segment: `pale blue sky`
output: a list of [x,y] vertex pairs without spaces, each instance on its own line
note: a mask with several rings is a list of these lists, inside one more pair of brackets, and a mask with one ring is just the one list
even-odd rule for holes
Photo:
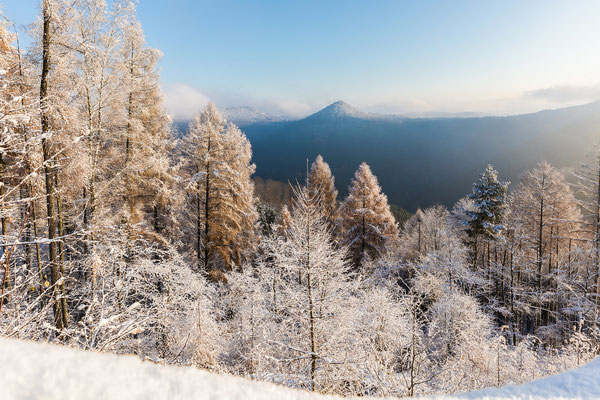
[[[470,111],[501,114],[518,113],[582,103],[600,98],[600,1],[439,1],[265,0],[246,1],[220,0],[140,0],[137,15],[143,25],[149,45],[163,50],[162,79],[170,110],[178,115],[190,113],[209,98],[221,106],[248,104],[271,112],[303,115],[341,98],[363,110],[395,113],[440,111],[457,112]],[[34,19],[38,11],[38,0],[0,0],[5,14],[19,25]]]

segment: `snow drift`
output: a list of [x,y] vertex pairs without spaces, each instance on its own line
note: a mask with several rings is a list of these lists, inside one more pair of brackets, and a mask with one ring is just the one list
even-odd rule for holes
[[[143,361],[134,356],[122,356],[84,351],[60,346],[0,338],[0,363],[2,370],[0,377],[0,396],[3,400],[34,399],[52,400],[109,399],[207,399],[216,400],[243,399],[288,400],[337,398],[287,388],[264,382],[257,382],[237,377],[212,373],[189,367],[160,366],[148,361]],[[473,399],[584,399],[600,398],[600,382],[597,378],[600,373],[600,357],[581,368],[519,386],[509,386],[498,389],[489,389],[453,396],[439,396],[428,399],[460,398]]]

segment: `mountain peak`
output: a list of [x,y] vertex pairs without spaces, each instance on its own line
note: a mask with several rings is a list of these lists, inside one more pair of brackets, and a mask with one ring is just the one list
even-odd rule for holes
[[350,108],[354,108],[343,100],[339,100],[329,105],[328,107],[335,107]]
[[319,118],[328,119],[357,118],[369,118],[369,114],[363,112],[341,100],[333,103],[324,108],[308,117],[308,118],[315,119]]

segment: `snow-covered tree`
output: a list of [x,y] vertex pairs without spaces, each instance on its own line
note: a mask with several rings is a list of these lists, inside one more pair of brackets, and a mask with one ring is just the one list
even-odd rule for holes
[[[170,121],[164,110],[159,80],[157,63],[162,55],[159,51],[146,46],[141,26],[133,16],[129,16],[126,24],[123,28],[123,37],[118,56],[119,60],[120,108],[120,129],[116,129],[112,151],[117,153],[113,158],[121,185],[116,193],[118,199],[116,212],[127,224],[127,234],[131,242],[143,236],[147,238],[160,232],[162,228],[161,222],[167,218],[165,204],[174,183],[170,177],[169,154],[174,142],[171,132]],[[129,259],[134,258],[134,250],[130,249]]]
[[406,223],[400,237],[400,246],[402,254],[405,259],[414,260],[432,253],[444,253],[450,251],[452,247],[460,246],[460,237],[448,211],[445,207],[439,205],[424,210],[418,209],[416,213]]
[[[405,298],[396,295],[392,289],[379,286],[368,286],[361,289],[358,296],[354,299],[356,314],[353,336],[358,339],[355,345],[355,360],[358,365],[355,372],[358,378],[355,390],[347,394],[365,394],[383,396],[402,396],[407,394],[405,390],[407,381],[410,381],[410,368],[414,371],[418,356],[415,351],[423,350],[421,338],[421,326],[413,326],[411,310]],[[402,375],[399,371],[407,373]]]
[[253,268],[247,265],[241,272],[233,271],[228,274],[228,283],[220,286],[219,307],[221,312],[225,314],[225,321],[221,326],[222,333],[226,338],[226,345],[222,357],[225,365],[229,371],[238,375],[251,377],[257,379],[268,379],[278,368],[277,363],[273,357],[278,355],[271,350],[278,347],[272,341],[276,340],[279,327],[273,313],[273,298],[271,294],[271,283],[273,278],[269,276],[269,270],[264,268]]
[[525,268],[533,279],[532,285],[537,295],[529,301],[537,306],[536,326],[542,326],[558,320],[557,292],[560,273],[569,257],[569,243],[579,229],[580,214],[574,197],[562,174],[546,162],[542,162],[534,169],[525,173],[522,178],[519,186],[511,200],[512,219],[518,221],[514,228],[516,233],[521,239],[521,249],[523,253]]
[[268,237],[274,234],[275,229],[278,216],[277,211],[273,207],[268,204],[262,204],[258,203],[256,209],[257,207],[258,218],[261,228],[261,232],[263,236]]
[[[401,233],[401,242],[404,246],[409,248],[404,249],[404,257],[409,258],[417,258],[422,254],[423,248],[423,230],[424,214],[420,207],[418,208],[414,215],[406,221]],[[406,240],[410,237],[413,240]]]
[[68,137],[77,132],[74,128],[76,115],[72,114],[70,105],[72,90],[66,82],[72,73],[72,54],[65,43],[69,36],[68,27],[79,17],[74,6],[62,0],[43,0],[42,5],[41,42],[41,64],[39,102],[40,111],[39,115],[42,138],[41,142],[45,183],[48,241],[48,256],[55,322],[58,331],[68,327],[67,304],[64,283],[65,270],[63,260],[64,243],[56,238],[63,236],[63,211],[59,188],[59,171],[65,167],[58,163],[67,144],[74,141]]
[[291,224],[291,215],[287,206],[285,204],[282,208],[279,218],[278,222],[279,228],[278,227],[278,232],[281,236],[285,236],[286,233],[288,229]]
[[[113,179],[114,175],[106,171],[114,168],[111,150],[115,142],[113,133],[118,132],[122,122],[120,118],[114,117],[124,115],[123,88],[123,75],[116,73],[122,65],[121,48],[123,44],[124,29],[134,18],[135,7],[132,1],[124,0],[112,2],[110,9],[103,0],[80,0],[78,5],[79,17],[71,29],[69,46],[75,54],[74,67],[76,71],[76,84],[81,100],[79,104],[82,113],[85,117],[85,128],[87,139],[87,168],[83,169],[87,176],[87,182],[81,194],[85,203],[82,215],[83,228],[88,232],[84,246],[86,252],[93,247],[98,224],[102,221],[111,220],[114,210],[107,215],[107,207],[113,198],[105,193],[98,194],[99,179]],[[99,218],[98,211],[104,211]],[[97,203],[102,199],[102,205]]]
[[353,279],[349,275],[345,249],[337,249],[333,242],[327,223],[320,215],[320,203],[318,195],[311,195],[306,188],[297,187],[289,226],[286,232],[286,237],[272,241],[269,245],[268,255],[277,274],[277,302],[274,306],[281,326],[280,336],[275,339],[279,349],[277,357],[283,369],[281,379],[294,381],[293,385],[313,390],[336,392],[336,386],[343,384],[339,377],[346,361],[344,357],[349,353],[346,333],[350,326],[345,321],[352,316],[347,306]]
[[320,212],[322,217],[327,221],[330,230],[336,234],[338,233],[338,205],[337,198],[338,192],[335,186],[335,182],[329,166],[319,154],[313,163],[312,163],[307,181],[308,189],[311,195],[318,195],[320,199]]
[[472,192],[467,197],[472,200],[474,209],[466,211],[467,218],[465,223],[468,227],[468,232],[471,237],[493,238],[500,234],[504,228],[502,224],[502,220],[506,204],[506,194],[508,183],[498,181],[498,172],[489,164],[480,176],[479,180],[473,184]]
[[[0,303],[4,304],[15,300],[11,289],[15,280],[20,277],[10,273],[16,267],[10,247],[10,242],[21,235],[21,240],[30,241],[30,215],[33,211],[31,205],[32,201],[31,190],[35,180],[31,175],[33,164],[33,147],[39,145],[39,136],[34,131],[37,115],[38,102],[35,98],[33,76],[30,63],[25,62],[18,46],[17,35],[10,32],[11,22],[0,13],[0,86],[0,239],[2,260],[0,270]],[[26,261],[28,271],[34,272],[31,249],[28,245]],[[37,294],[41,293],[43,285],[36,279],[35,284]],[[37,218],[34,219],[37,227]]]
[[[184,266],[181,257],[171,248],[158,247],[151,241],[146,241],[143,251],[133,260],[127,260],[127,243],[98,243],[95,249],[94,271],[95,279],[87,281],[84,285],[96,285],[95,291],[88,287],[80,288],[86,293],[93,293],[94,299],[79,295],[76,309],[78,323],[72,334],[72,340],[90,349],[137,354],[167,363],[193,364],[206,368],[216,368],[221,348],[220,333],[213,308],[210,300],[213,296],[211,288],[188,267]],[[128,241],[124,232],[115,236],[115,240]],[[158,253],[161,257],[153,257]]]
[[503,220],[507,205],[507,201],[506,194],[509,183],[498,181],[498,172],[489,164],[480,176],[479,180],[474,183],[472,190],[468,197],[472,202],[470,209],[463,211],[467,218],[463,222],[467,227],[466,231],[470,239],[472,250],[472,258],[473,266],[478,266],[482,269],[487,269],[488,278],[491,282],[492,271],[491,258],[493,251],[492,247],[494,240],[498,238],[505,229],[503,224]]
[[433,304],[430,310],[430,321],[428,336],[431,344],[435,349],[433,355],[438,363],[442,365],[442,380],[446,392],[454,392],[489,386],[495,383],[496,374],[493,368],[494,340],[491,318],[482,312],[478,303],[473,297],[456,291],[449,291]]
[[258,217],[254,205],[253,184],[250,178],[255,168],[251,161],[251,146],[245,135],[235,125],[226,123],[213,104],[209,104],[205,110],[194,118],[190,124],[189,131],[182,144],[185,157],[183,169],[189,176],[187,187],[194,209],[192,213],[195,226],[195,249],[197,254],[199,267],[207,272],[220,267],[230,269],[234,265],[240,267],[248,256],[249,245],[254,241],[254,229]]
[[398,236],[398,227],[389,207],[386,195],[382,192],[375,175],[371,172],[370,168],[366,163],[362,163],[356,172],[349,188],[349,194],[341,206],[341,223],[343,231],[343,244],[349,248],[354,266],[357,268],[365,264],[368,260],[379,259],[388,253]]
[[506,194],[508,183],[498,181],[498,172],[489,164],[481,175],[478,181],[473,184],[472,193],[467,196],[474,202],[475,211],[467,211],[468,220],[466,221],[469,227],[469,232],[471,236],[476,237],[481,235],[486,238],[492,238],[501,233],[504,228],[502,224],[503,215],[506,207]]
[[579,196],[579,204],[582,214],[582,228],[586,237],[590,244],[589,250],[590,260],[592,267],[591,274],[593,278],[593,287],[591,291],[597,308],[600,303],[600,287],[599,283],[600,277],[600,146],[597,146],[586,155],[586,160],[575,173],[577,181],[575,185],[576,191]]

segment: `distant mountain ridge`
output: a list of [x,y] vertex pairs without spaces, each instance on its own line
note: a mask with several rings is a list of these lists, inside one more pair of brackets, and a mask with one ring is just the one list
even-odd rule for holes
[[283,121],[284,119],[280,117],[264,112],[255,109],[255,108],[248,106],[239,106],[235,107],[229,107],[224,110],[223,113],[224,118],[239,126],[245,126],[251,124],[273,123]]
[[302,180],[306,170],[306,159],[312,160],[320,153],[329,164],[336,178],[336,185],[342,196],[346,194],[349,181],[360,162],[365,161],[371,166],[390,202],[412,211],[438,203],[449,206],[470,191],[472,183],[489,162],[498,169],[501,179],[518,184],[521,173],[545,159],[559,168],[573,168],[580,164],[591,147],[600,140],[600,102],[578,106],[513,116],[485,116],[454,118],[411,118],[364,113],[344,102],[336,102],[301,120],[258,125],[249,124],[243,128],[252,143],[257,176],[284,181]]
[[[249,106],[237,106],[233,107],[228,107],[221,111],[222,116],[229,122],[235,123],[238,127],[243,128],[247,126],[257,126],[281,123],[282,122],[287,122],[287,120],[282,117],[271,114],[261,111]],[[173,122],[179,135],[184,135],[187,131],[190,119],[178,119]]]
[[251,142],[253,149],[253,160],[257,167],[256,175],[265,179],[273,179],[286,182],[305,179],[307,158],[311,161],[320,153],[330,165],[341,196],[345,196],[352,176],[361,161],[365,161],[371,166],[390,202],[411,211],[438,203],[449,206],[469,192],[479,173],[490,163],[498,169],[501,179],[517,185],[521,174],[544,159],[559,168],[571,169],[580,164],[591,147],[600,141],[600,102],[515,116],[501,116],[459,115],[411,118],[401,115],[383,115],[363,112],[343,101],[338,101],[302,119],[291,121],[277,119],[248,107],[236,107],[234,113],[227,111],[223,114],[241,127]]
[[417,112],[401,114],[400,116],[406,118],[475,118],[480,117],[495,116],[493,115],[484,113],[472,112],[434,112]]

